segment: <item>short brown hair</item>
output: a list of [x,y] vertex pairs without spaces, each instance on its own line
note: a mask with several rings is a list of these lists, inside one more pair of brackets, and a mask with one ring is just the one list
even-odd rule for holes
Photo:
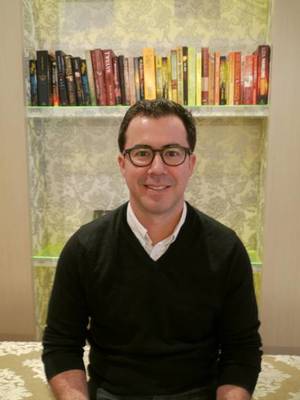
[[182,106],[176,102],[164,99],[159,99],[157,100],[146,100],[138,101],[128,109],[121,123],[119,131],[118,140],[119,149],[121,153],[124,151],[126,140],[126,132],[130,122],[137,116],[148,116],[154,118],[159,118],[164,116],[173,115],[177,116],[183,123],[185,127],[187,134],[187,140],[190,148],[193,153],[195,147],[196,141],[196,130],[194,118],[190,112]]

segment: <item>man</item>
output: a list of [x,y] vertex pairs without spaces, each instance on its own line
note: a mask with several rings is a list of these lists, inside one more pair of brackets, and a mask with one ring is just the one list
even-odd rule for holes
[[[45,330],[43,359],[48,380],[57,399],[62,400],[88,400],[88,386],[91,399],[128,400],[213,400],[249,400],[254,389],[260,368],[261,357],[258,316],[250,262],[244,247],[233,231],[197,210],[184,200],[184,192],[197,160],[194,151],[196,139],[195,125],[191,114],[178,104],[165,100],[138,102],[127,111],[119,131],[119,166],[129,190],[129,202],[106,215],[80,228],[67,243],[60,257],[49,307],[47,326]],[[82,349],[87,339],[90,345],[88,385],[82,360]]]

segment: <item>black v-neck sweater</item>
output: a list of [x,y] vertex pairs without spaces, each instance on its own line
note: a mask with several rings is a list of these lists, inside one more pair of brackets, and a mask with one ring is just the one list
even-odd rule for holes
[[116,394],[147,395],[172,394],[206,385],[214,381],[219,385],[230,384],[241,386],[252,392],[256,383],[261,363],[260,338],[258,331],[259,323],[250,262],[244,247],[233,231],[197,210],[188,204],[187,216],[176,240],[157,261],[153,261],[144,250],[126,222],[127,203],[103,217],[80,228],[70,239],[63,250],[58,263],[43,341],[43,359],[48,379],[60,372],[72,369],[84,369],[82,358],[82,348],[87,338],[91,346],[89,374],[96,385]]

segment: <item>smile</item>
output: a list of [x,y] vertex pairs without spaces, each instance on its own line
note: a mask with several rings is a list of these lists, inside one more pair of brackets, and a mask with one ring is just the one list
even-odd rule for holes
[[146,188],[149,189],[156,191],[161,191],[166,189],[170,187],[171,186],[157,186],[149,185],[145,185]]

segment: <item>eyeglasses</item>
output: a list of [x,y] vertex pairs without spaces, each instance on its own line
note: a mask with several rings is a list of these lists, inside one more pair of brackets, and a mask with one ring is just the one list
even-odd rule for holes
[[122,152],[125,157],[127,153],[132,164],[138,167],[142,167],[149,166],[153,161],[156,153],[159,153],[163,162],[169,166],[178,166],[184,163],[186,156],[192,154],[192,151],[188,148],[178,145],[174,144],[170,144],[162,147],[161,149],[153,149],[152,147],[145,145],[137,145],[131,148],[127,149]]

